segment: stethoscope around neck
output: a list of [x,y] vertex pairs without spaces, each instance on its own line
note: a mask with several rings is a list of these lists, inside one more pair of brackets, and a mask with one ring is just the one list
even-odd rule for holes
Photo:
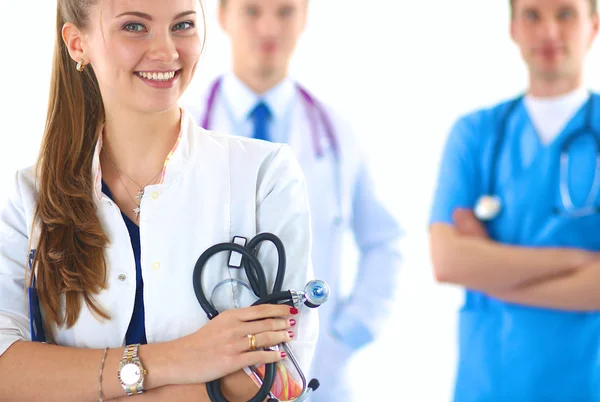
[[[295,82],[295,87],[306,109],[310,127],[311,142],[314,154],[317,160],[325,157],[325,150],[323,146],[322,138],[324,137],[331,150],[334,179],[336,210],[333,217],[333,222],[336,226],[340,226],[343,221],[342,180],[342,170],[340,157],[339,146],[331,120],[323,107],[308,91],[299,84]],[[205,129],[210,129],[217,95],[221,89],[223,77],[218,77],[211,86],[206,102],[205,112],[200,125]],[[319,130],[319,124],[323,126],[323,130]]]
[[[600,213],[600,206],[595,203],[597,197],[600,191],[600,134],[593,126],[594,95],[591,94],[585,106],[586,110],[586,116],[584,126],[570,134],[568,138],[560,145],[560,170],[559,185],[560,199],[562,205],[553,209],[554,215],[564,215],[578,217]],[[577,208],[573,203],[569,187],[569,150],[571,146],[578,138],[592,134],[597,152],[594,176],[590,191],[583,206]],[[508,121],[513,114],[516,108],[523,101],[523,95],[512,101],[508,106],[499,124],[491,157],[490,174],[488,180],[488,193],[479,197],[474,210],[475,216],[482,221],[491,221],[500,215],[503,207],[501,199],[496,190],[496,182],[498,178],[498,168],[500,156],[503,146],[506,141]]]

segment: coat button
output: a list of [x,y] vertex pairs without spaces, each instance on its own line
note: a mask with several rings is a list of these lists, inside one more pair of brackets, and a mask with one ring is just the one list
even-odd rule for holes
[[154,262],[152,266],[152,269],[155,270],[159,270],[161,265],[159,262]]
[[153,193],[152,191],[151,198],[154,200],[158,199],[159,193],[156,191],[154,191]]
[[119,274],[118,276],[118,280],[121,281],[125,281],[127,278],[125,274]]

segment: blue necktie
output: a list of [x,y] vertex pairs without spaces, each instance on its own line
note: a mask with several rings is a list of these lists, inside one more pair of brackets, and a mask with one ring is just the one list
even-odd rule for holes
[[271,141],[268,130],[268,125],[270,121],[272,115],[270,110],[266,103],[259,101],[251,112],[249,117],[253,122],[254,127],[253,138],[267,141]]

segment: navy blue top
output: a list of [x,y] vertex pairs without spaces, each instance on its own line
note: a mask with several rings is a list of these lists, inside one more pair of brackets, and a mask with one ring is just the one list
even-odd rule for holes
[[[125,342],[126,345],[135,344],[147,344],[145,324],[145,312],[143,298],[143,289],[144,287],[141,266],[141,247],[139,226],[123,213],[122,214],[123,218],[128,229],[133,250],[136,267],[136,290],[134,308],[130,323],[126,333]],[[114,201],[112,194],[104,181],[102,181],[102,192]]]

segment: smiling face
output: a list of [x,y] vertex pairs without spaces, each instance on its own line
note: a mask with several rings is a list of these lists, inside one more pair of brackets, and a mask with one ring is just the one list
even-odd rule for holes
[[89,26],[82,39],[82,46],[86,60],[92,66],[100,87],[104,104],[107,110],[125,108],[148,113],[162,112],[176,107],[179,99],[191,81],[202,50],[202,40],[199,33],[204,23],[202,10],[198,0],[101,0],[92,8],[89,19]]

